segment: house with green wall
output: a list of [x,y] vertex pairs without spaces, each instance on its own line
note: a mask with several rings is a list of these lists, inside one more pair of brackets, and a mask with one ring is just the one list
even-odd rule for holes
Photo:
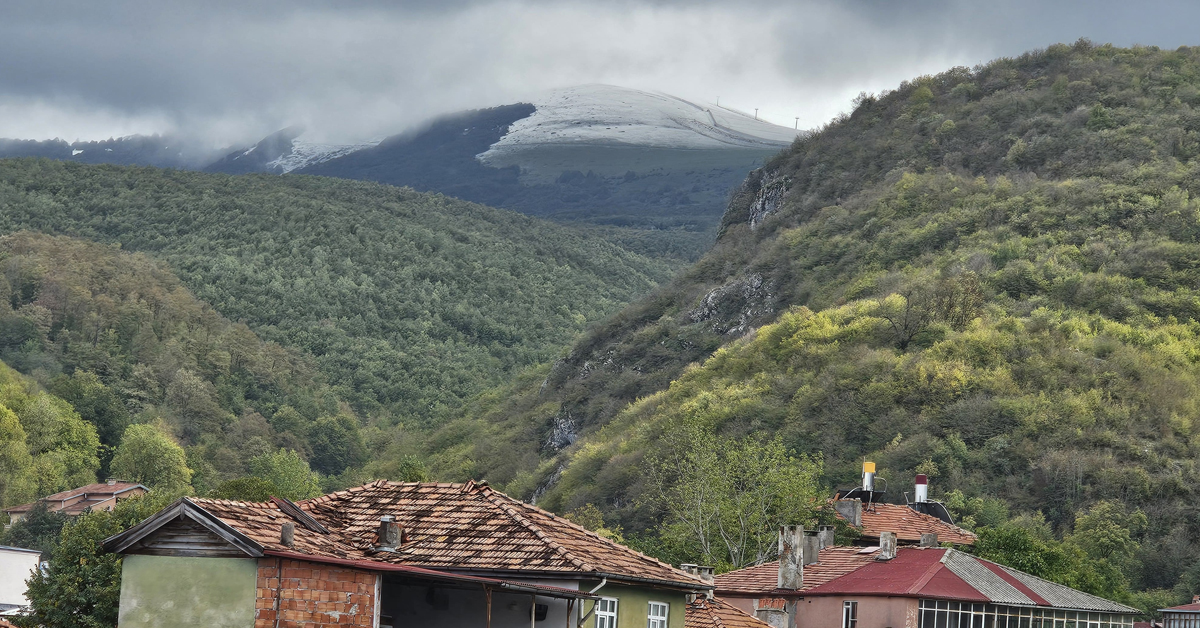
[[105,541],[106,550],[123,554],[119,628],[192,627],[290,628],[336,626],[449,628],[453,627],[684,628],[687,603],[712,591],[711,577],[697,568],[678,569],[613,542],[553,514],[504,495],[483,484],[377,482],[295,503],[276,498],[264,503],[184,498],[134,527]]

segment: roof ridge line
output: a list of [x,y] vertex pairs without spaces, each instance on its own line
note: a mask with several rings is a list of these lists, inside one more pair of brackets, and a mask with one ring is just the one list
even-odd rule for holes
[[567,560],[583,571],[599,571],[596,567],[580,559],[547,534],[536,524],[517,511],[511,504],[503,503],[510,497],[492,490],[486,486],[482,486],[480,491],[481,495],[492,504],[501,508],[506,514],[520,525],[531,531],[535,536],[546,543]]

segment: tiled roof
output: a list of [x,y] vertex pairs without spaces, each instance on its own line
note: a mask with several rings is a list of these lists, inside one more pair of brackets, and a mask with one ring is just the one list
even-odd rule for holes
[[865,537],[878,538],[882,532],[895,532],[899,541],[919,542],[922,533],[937,533],[939,543],[952,543],[960,545],[973,545],[977,538],[975,534],[959,527],[945,522],[933,516],[918,512],[905,505],[876,503],[869,506],[864,504],[863,509],[861,531]]
[[834,595],[883,595],[1058,608],[1078,610],[1138,614],[1136,609],[1054,583],[952,549],[901,547],[894,559],[887,561],[873,561],[841,577],[804,591],[806,596]]
[[[286,551],[337,558],[380,561],[438,569],[601,574],[625,579],[670,582],[703,589],[698,579],[666,564],[615,543],[555,515],[509,497],[482,484],[377,482],[297,503],[300,507],[332,532],[324,535],[297,524],[291,549],[280,543],[281,524],[292,520],[274,504],[195,499],[191,501],[270,551]],[[392,515],[404,532],[404,541],[395,552],[375,552],[373,546],[382,515]]]
[[116,482],[112,484],[104,483],[96,483],[50,495],[34,502],[4,509],[5,512],[26,512],[39,502],[60,502],[86,495],[94,496],[83,500],[95,503],[105,501],[114,495],[138,488],[149,490],[144,486],[138,483],[128,482]]
[[[804,566],[803,577],[804,590],[823,584],[853,571],[874,560],[874,554],[858,547],[832,547],[820,550],[817,562]],[[718,595],[735,593],[756,594],[773,592],[777,590],[778,578],[778,561],[774,561],[716,576],[716,590]]]
[[685,616],[685,628],[770,628],[770,625],[719,599],[708,599],[699,595],[697,599],[687,605]]

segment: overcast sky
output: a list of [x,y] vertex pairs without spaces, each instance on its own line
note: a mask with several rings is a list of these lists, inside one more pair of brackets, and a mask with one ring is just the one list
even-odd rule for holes
[[135,133],[182,132],[222,145],[255,139],[284,125],[303,124],[316,141],[346,141],[394,133],[439,113],[515,102],[549,88],[595,82],[656,90],[751,110],[779,124],[812,128],[847,109],[854,94],[891,88],[906,78],[1087,37],[1098,43],[1158,45],[1167,48],[1200,43],[1200,3],[1189,2],[880,0],[536,1],[446,0],[350,2],[219,0],[198,1],[122,0],[65,2],[10,0],[0,3],[0,137],[98,139]]

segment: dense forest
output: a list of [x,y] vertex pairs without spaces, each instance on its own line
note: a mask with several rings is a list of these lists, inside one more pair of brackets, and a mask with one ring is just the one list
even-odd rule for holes
[[[1105,573],[1060,578],[1118,598],[1140,594],[1146,607],[1199,592],[1196,510],[1200,440],[1196,395],[1200,387],[1200,269],[1200,49],[1115,48],[1083,41],[906,82],[890,93],[859,96],[853,111],[804,138],[749,178],[732,202],[714,250],[674,280],[588,332],[564,358],[475,401],[428,441],[435,474],[486,477],[509,491],[563,512],[595,504],[605,522],[635,539],[658,536],[665,511],[653,509],[652,460],[681,427],[695,424],[726,440],[774,436],[797,455],[819,454],[827,483],[853,486],[863,456],[874,459],[895,488],[920,471],[933,477],[934,495],[947,500],[964,524],[981,529],[994,556],[1013,538],[1060,557],[1083,556]],[[1078,532],[1097,526],[1121,544],[1087,544]]]
[[315,177],[235,176],[112,166],[88,166],[43,160],[0,160],[0,233],[31,230],[117,244],[127,251],[144,252],[168,264],[195,296],[267,340],[310,354],[336,394],[362,416],[421,425],[517,371],[553,358],[580,331],[666,279],[680,262],[649,258],[570,228],[444,197],[370,183]]

